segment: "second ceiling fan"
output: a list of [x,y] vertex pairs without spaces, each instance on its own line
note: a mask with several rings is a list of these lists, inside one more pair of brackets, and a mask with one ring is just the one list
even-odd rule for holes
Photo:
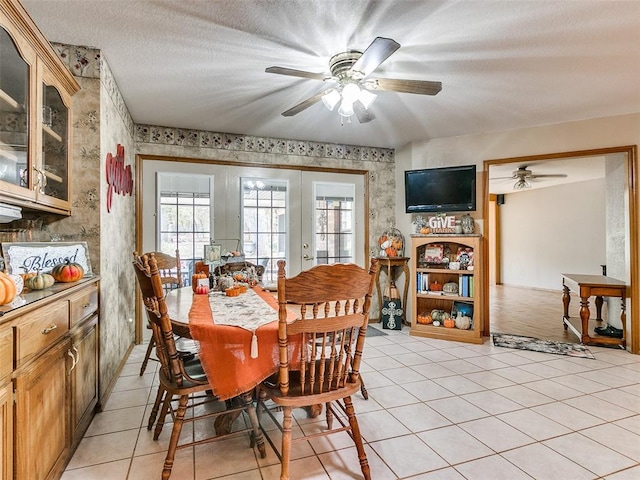
[[339,105],[338,110],[343,120],[348,119],[355,114],[360,123],[366,123],[376,118],[369,108],[377,96],[372,91],[391,91],[424,95],[436,95],[442,88],[441,82],[382,78],[375,78],[368,76],[399,48],[400,44],[390,38],[376,37],[364,52],[349,50],[334,55],[329,62],[330,75],[274,66],[266,68],[265,72],[324,81],[331,84],[328,88],[296,105],[282,113],[283,116],[293,116],[308,108],[321,100],[330,111]]

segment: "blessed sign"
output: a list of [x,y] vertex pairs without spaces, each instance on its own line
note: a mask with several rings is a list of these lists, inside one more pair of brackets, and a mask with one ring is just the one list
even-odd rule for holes
[[6,267],[6,272],[17,274],[35,272],[48,273],[58,264],[68,261],[80,264],[83,268],[86,275],[91,273],[91,265],[89,259],[88,248],[86,242],[65,242],[39,243],[36,242],[32,243],[2,243],[2,249]]

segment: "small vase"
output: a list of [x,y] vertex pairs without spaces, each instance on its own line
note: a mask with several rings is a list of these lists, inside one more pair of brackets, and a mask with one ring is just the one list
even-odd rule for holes
[[469,214],[465,214],[461,216],[462,233],[467,234],[472,234],[474,231],[474,220]]

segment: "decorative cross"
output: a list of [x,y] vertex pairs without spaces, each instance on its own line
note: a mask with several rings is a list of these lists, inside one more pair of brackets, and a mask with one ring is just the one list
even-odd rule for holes
[[389,301],[387,306],[383,307],[382,311],[383,315],[389,315],[387,324],[389,329],[396,329],[396,316],[401,316],[404,311],[400,308],[396,308],[396,301]]

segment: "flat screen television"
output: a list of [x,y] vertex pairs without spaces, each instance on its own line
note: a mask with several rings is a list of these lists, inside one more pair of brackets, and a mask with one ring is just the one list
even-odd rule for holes
[[410,213],[433,212],[431,213],[446,212],[476,211],[476,165],[467,165],[465,166],[457,166],[405,171],[405,190],[406,212]]

